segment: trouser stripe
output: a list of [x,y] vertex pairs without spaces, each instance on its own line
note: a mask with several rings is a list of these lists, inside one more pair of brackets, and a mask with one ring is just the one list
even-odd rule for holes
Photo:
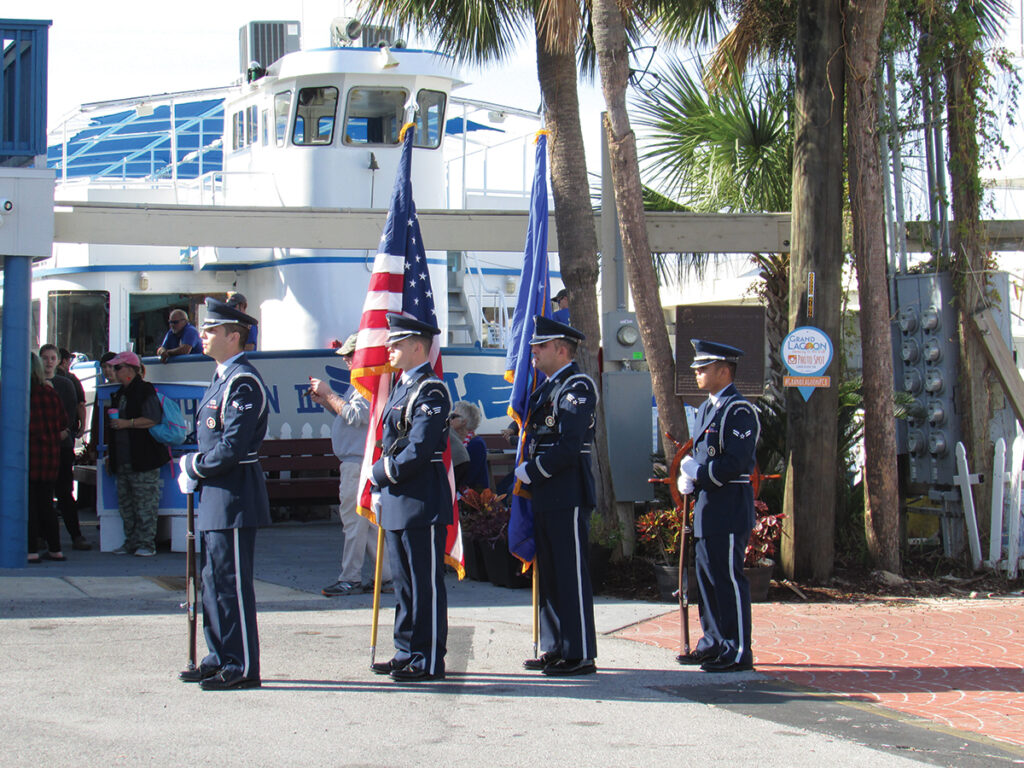
[[243,650],[243,666],[242,673],[244,677],[249,677],[250,671],[250,655],[248,641],[248,624],[242,590],[243,586],[242,573],[240,561],[240,552],[239,529],[234,527],[233,532],[234,559],[236,590],[236,596],[240,618],[240,628]]
[[735,534],[730,533],[729,536],[729,546],[727,554],[730,563],[729,572],[734,595],[733,596],[736,613],[737,635],[738,640],[737,651],[734,662],[739,663],[744,656],[746,643],[742,604],[739,587],[736,579],[735,568],[730,565],[734,556],[735,542]]
[[583,580],[581,569],[581,551],[579,506],[574,508],[574,539],[576,562],[577,598],[578,602],[580,626],[582,637],[583,659],[590,659],[593,655],[588,646],[588,637],[584,603]]

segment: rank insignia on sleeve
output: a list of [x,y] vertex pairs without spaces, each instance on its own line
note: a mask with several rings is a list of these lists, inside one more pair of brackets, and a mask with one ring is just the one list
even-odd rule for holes
[[744,439],[748,437],[752,434],[752,430],[748,430],[742,433],[738,430],[733,429],[733,434],[740,439]]

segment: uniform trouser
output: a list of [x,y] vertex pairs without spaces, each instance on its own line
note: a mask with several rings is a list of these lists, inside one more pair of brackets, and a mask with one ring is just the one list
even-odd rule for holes
[[253,573],[256,527],[201,531],[203,565],[201,579],[204,636],[210,653],[201,661],[201,667],[215,669],[219,668],[250,678],[260,678],[259,647]]
[[588,566],[589,548],[588,534],[591,509],[584,507],[540,511],[534,510],[534,523],[539,586],[541,649],[564,659],[596,659],[596,634],[594,621],[593,598]]
[[695,554],[696,573],[700,595],[700,614],[703,636],[695,648],[695,652],[714,654],[719,658],[732,663],[746,663],[752,661],[751,640],[751,614],[749,584],[743,573],[745,551],[750,535],[749,531],[737,534],[718,534],[696,539]]
[[[356,583],[362,582],[362,572],[365,558],[368,554],[372,563],[376,561],[377,543],[377,527],[357,512],[359,489],[360,463],[347,461],[340,464],[339,515],[342,523],[344,536],[341,559],[341,570],[338,580]],[[382,564],[382,582],[391,581],[390,561],[385,557]]]
[[444,558],[447,529],[445,525],[433,525],[428,527],[385,531],[385,536],[397,601],[394,631],[395,661],[432,674],[444,673],[447,635],[447,600],[444,579]]
[[126,549],[155,548],[155,543],[161,487],[160,470],[134,471],[127,467],[118,467],[116,479],[118,502],[123,525]]
[[40,534],[46,539],[49,552],[61,552],[59,529],[52,503],[54,486],[52,482],[30,480],[28,484],[28,505],[27,552],[32,555],[38,551],[38,541]]
[[74,451],[72,446],[66,446],[62,445],[60,450],[59,471],[55,490],[58,507],[66,529],[73,541],[82,536],[79,521],[77,503],[73,495],[73,479]]

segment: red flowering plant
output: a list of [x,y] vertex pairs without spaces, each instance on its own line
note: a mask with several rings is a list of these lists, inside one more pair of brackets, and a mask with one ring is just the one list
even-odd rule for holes
[[[660,561],[671,566],[678,563],[681,523],[681,515],[676,509],[655,509],[645,513],[638,518],[636,525],[640,542],[653,552]],[[756,519],[745,554],[744,567],[772,565],[781,535],[783,514],[771,514],[766,503],[758,499],[754,501]]]
[[753,567],[774,565],[774,559],[782,531],[782,519],[786,516],[782,513],[771,514],[768,505],[759,499],[755,499],[754,503],[756,519],[745,554],[744,567]]
[[505,500],[505,494],[499,495],[488,489],[480,491],[466,489],[461,494],[459,501],[460,526],[464,534],[479,540],[494,541],[506,534],[510,512]]

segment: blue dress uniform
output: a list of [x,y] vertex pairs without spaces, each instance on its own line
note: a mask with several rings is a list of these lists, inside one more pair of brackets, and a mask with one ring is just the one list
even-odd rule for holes
[[[447,445],[451,399],[445,383],[437,378],[429,362],[404,373],[391,392],[384,411],[382,429],[382,454],[372,467],[372,483],[380,489],[379,523],[384,531],[397,602],[394,630],[395,656],[389,661],[372,666],[377,673],[391,672],[396,679],[444,677],[447,634],[447,600],[444,580],[445,546],[448,526],[452,523],[453,501],[443,457]],[[390,314],[391,340],[395,340],[398,329],[414,326],[415,335],[439,332],[429,324]]]
[[[252,687],[260,683],[260,666],[253,570],[256,530],[271,523],[264,475],[258,460],[258,450],[267,432],[268,406],[264,381],[243,353],[225,362],[218,370],[197,409],[197,432],[198,452],[187,455],[182,463],[187,475],[198,482],[200,497],[197,512],[197,528],[202,538],[202,571],[201,575],[204,633],[209,652],[199,666],[203,679],[216,669],[228,687]],[[215,300],[207,299],[208,317],[204,327],[225,322],[240,322],[234,315],[248,316]],[[219,311],[216,315],[208,309],[213,302]]]
[[[750,596],[748,583],[743,573],[745,552],[755,520],[750,474],[756,463],[755,451],[760,429],[756,410],[731,383],[714,398],[710,398],[701,405],[696,414],[692,458],[696,463],[694,525],[696,571],[700,597],[700,612],[703,636],[692,653],[714,665],[748,667],[752,665]],[[698,353],[693,368],[718,360],[734,361],[742,352],[734,348],[708,342],[693,341]]]
[[[529,445],[525,471],[528,476],[534,522],[540,609],[540,646],[545,655],[542,659],[591,662],[597,656],[592,593],[588,564],[589,542],[589,520],[596,499],[591,463],[598,392],[594,382],[573,362],[555,373],[534,391],[529,402],[529,418],[526,425]],[[572,327],[538,316],[533,344],[557,337],[579,342],[584,336]],[[581,673],[594,671],[591,663]],[[550,664],[542,668],[552,674]],[[537,668],[528,661],[527,668]]]

